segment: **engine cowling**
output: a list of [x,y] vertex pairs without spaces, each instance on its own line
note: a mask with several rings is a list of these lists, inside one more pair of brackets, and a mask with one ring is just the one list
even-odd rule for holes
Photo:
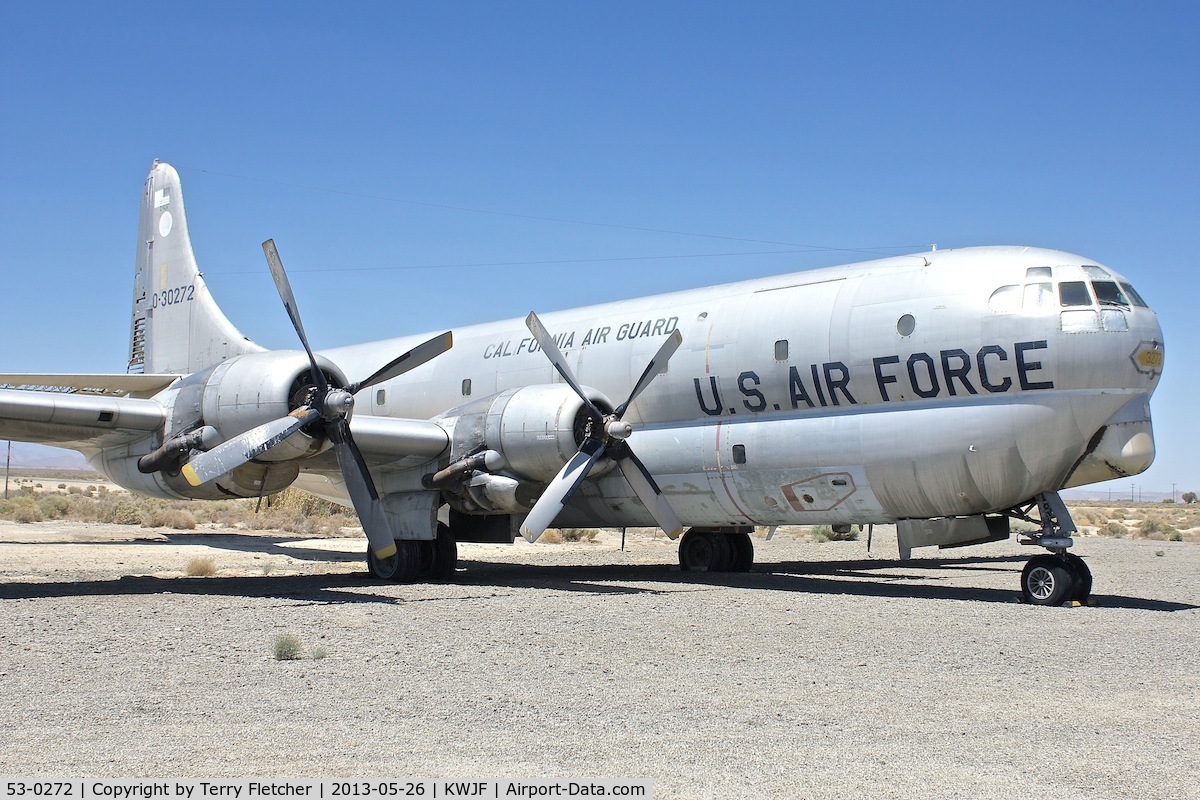
[[[562,384],[541,384],[507,390],[446,412],[438,420],[451,431],[451,460],[457,460],[484,450],[496,451],[502,455],[509,471],[524,479],[545,483],[550,481],[577,452],[592,421],[586,406],[570,387]],[[613,405],[602,393],[588,387],[583,387],[592,401],[603,412],[610,413]],[[601,463],[592,474],[600,474],[612,468],[612,463]]]
[[[213,426],[225,440],[261,425],[282,417],[304,404],[313,380],[306,355],[299,351],[275,351],[245,355],[230,359],[215,367],[204,382],[200,404],[200,416],[205,424]],[[323,438],[315,437],[302,430],[261,457],[262,461],[288,461],[314,455],[327,445]],[[331,363],[318,359],[323,371],[332,386],[344,387],[348,381]]]
[[[231,497],[256,497],[276,493],[290,485],[300,473],[296,460],[316,455],[329,445],[324,438],[301,430],[258,460],[272,463],[248,463],[217,479],[194,488],[179,474],[179,462],[155,462],[148,474],[137,468],[140,461],[169,442],[208,425],[215,429],[221,440],[231,438],[266,422],[278,418],[303,405],[312,381],[307,357],[302,351],[274,351],[236,356],[208,370],[185,377],[156,398],[169,410],[164,438],[148,439],[134,447],[98,454],[92,462],[120,485],[137,492],[169,498],[216,499]],[[335,366],[320,358],[319,362],[331,385],[346,386],[345,378]]]

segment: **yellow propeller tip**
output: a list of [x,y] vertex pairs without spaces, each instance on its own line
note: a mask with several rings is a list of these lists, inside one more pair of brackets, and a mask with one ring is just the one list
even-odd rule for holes
[[182,467],[182,473],[190,485],[199,487],[203,482],[194,469],[191,464],[187,464]]

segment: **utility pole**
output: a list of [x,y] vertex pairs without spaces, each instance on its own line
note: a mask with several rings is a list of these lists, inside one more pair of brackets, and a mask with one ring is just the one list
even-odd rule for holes
[[1175,503],[1176,499],[1176,486],[1177,484],[1173,482],[1172,485],[1172,503]]
[[10,439],[7,443],[7,452],[5,476],[4,500],[9,500],[9,476],[11,464],[11,456],[12,442]]

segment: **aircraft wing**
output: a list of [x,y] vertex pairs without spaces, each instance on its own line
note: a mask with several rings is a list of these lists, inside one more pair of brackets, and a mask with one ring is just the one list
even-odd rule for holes
[[162,429],[166,419],[166,409],[154,400],[137,398],[55,391],[43,391],[0,388],[0,438],[92,451],[135,440]]
[[181,376],[173,374],[32,374],[28,373],[10,374],[0,373],[0,389],[40,390],[74,394],[123,396],[138,398],[151,397],[166,388]]

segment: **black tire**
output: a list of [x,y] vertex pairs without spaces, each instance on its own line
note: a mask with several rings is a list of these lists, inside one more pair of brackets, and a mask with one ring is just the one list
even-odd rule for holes
[[754,558],[754,548],[750,534],[742,532],[730,534],[726,537],[731,547],[732,557],[730,570],[734,572],[749,572],[753,566]]
[[1064,556],[1067,566],[1073,572],[1075,579],[1075,590],[1072,599],[1085,604],[1090,596],[1093,582],[1091,572],[1086,563],[1080,556],[1068,553]]
[[1044,555],[1031,558],[1023,569],[1021,579],[1021,590],[1025,602],[1037,605],[1055,606],[1060,605],[1072,598],[1075,592],[1077,583],[1074,573],[1067,565],[1066,561],[1056,556]]
[[457,546],[448,526],[439,523],[436,540],[421,541],[421,567],[418,575],[418,579],[434,581],[448,581],[454,578],[457,562]]
[[727,536],[719,531],[693,528],[684,533],[679,546],[679,558],[681,570],[704,572],[728,571],[731,567],[733,559],[733,552]]
[[372,577],[381,580],[399,583],[411,583],[417,578],[421,565],[421,542],[414,540],[396,540],[396,553],[386,559],[379,559],[368,546],[366,559],[368,571]]

